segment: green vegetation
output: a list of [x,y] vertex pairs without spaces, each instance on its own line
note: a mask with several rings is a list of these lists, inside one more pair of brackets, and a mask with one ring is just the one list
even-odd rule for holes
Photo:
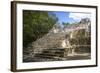
[[53,14],[48,13],[50,12],[42,11],[35,11],[27,10],[23,10],[23,47],[25,48],[31,43],[35,41],[39,38],[40,38],[47,33],[48,33],[48,32],[53,26],[57,21],[58,20],[56,16]]
[[68,23],[63,22],[62,24],[65,28],[69,25],[71,24],[67,22]]
[[65,26],[70,25],[70,23],[66,22],[68,23],[63,22],[62,24]]

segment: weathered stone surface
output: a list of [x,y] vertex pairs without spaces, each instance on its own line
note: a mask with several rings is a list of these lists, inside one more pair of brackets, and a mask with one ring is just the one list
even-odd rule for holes
[[[26,57],[23,58],[30,60],[30,58],[32,59],[31,62],[34,58],[34,61],[37,61],[37,58],[38,60],[40,56],[41,60],[38,61],[45,61],[51,60],[49,61],[58,60],[66,60],[71,58],[68,56],[73,56],[75,55],[76,57],[76,54],[75,52],[80,53],[90,53],[91,46],[90,48],[91,43],[87,43],[92,41],[90,41],[91,39],[90,34],[91,30],[89,29],[91,29],[90,25],[91,27],[90,23],[91,24],[89,20],[88,19],[84,19],[80,21],[80,22],[76,24],[68,25],[65,29],[65,26],[63,29],[55,28],[54,27],[50,30],[48,34],[44,35],[42,38],[38,39],[34,42],[31,45],[30,54],[24,56]],[[83,58],[87,58],[89,57],[90,59],[90,56],[86,57]],[[64,49],[64,51],[60,50],[63,49]],[[79,54],[77,54],[77,55],[81,55]],[[80,59],[79,56],[78,58]]]

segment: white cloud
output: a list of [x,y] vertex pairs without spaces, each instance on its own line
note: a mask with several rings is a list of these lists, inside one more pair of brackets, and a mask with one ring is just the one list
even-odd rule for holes
[[91,20],[91,14],[81,13],[69,13],[69,18],[73,18],[75,21],[79,21],[84,18],[90,18]]

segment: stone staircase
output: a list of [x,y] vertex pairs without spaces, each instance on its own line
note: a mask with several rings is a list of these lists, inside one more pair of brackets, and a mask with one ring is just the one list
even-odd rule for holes
[[35,54],[34,59],[35,57],[36,61],[44,61],[42,60],[47,61],[55,61],[62,60],[64,56],[64,53],[65,49],[59,49],[55,48],[57,49],[46,49],[41,52],[43,53],[39,53]]
[[[25,55],[24,58],[23,62],[37,62],[52,61],[68,60],[86,59],[90,59],[91,47],[91,43],[87,43],[87,42],[85,44],[85,39],[87,38],[87,40],[86,41],[90,41],[91,39],[90,35],[83,38],[81,36],[82,35],[86,35],[84,34],[78,33],[81,31],[82,33],[82,29],[86,30],[83,27],[83,24],[78,24],[77,26],[75,25],[71,25],[68,27],[67,27],[65,32],[62,31],[62,32],[55,33],[51,31],[54,31],[52,30],[45,35],[41,38],[38,39],[31,44],[32,48],[31,46],[31,51],[29,53],[31,54],[23,54]],[[65,42],[65,46],[66,47],[62,46],[62,42],[65,41],[64,44]],[[81,37],[81,39],[79,38],[80,37]],[[86,32],[88,31],[84,31]],[[75,30],[72,30],[73,29]]]

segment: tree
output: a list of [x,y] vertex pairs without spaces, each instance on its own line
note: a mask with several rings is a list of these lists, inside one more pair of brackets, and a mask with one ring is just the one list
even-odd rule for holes
[[31,43],[35,41],[40,38],[47,33],[48,33],[48,32],[53,26],[57,21],[57,17],[56,16],[55,17],[53,13],[53,15],[48,13],[47,11],[37,11],[27,10],[23,10],[23,47],[26,47]]
[[68,23],[62,22],[62,24],[64,27],[68,27],[67,26],[71,24],[67,22]]

